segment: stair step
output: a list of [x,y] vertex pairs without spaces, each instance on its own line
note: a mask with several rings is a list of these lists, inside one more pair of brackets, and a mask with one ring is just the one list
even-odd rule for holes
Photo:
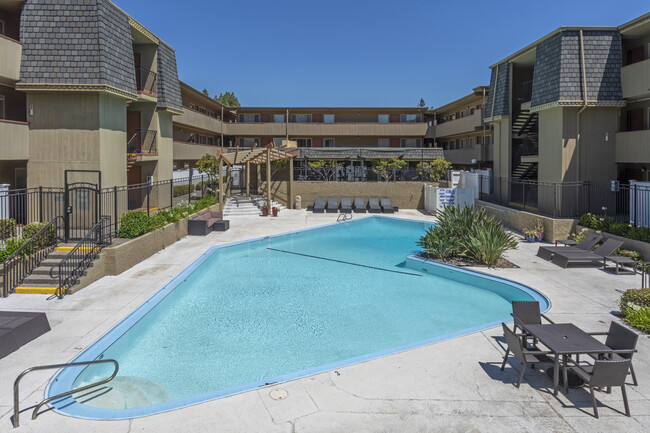
[[19,286],[15,288],[15,293],[24,294],[39,294],[52,295],[57,293],[58,287],[48,286],[45,285],[41,286],[32,284],[28,286]]

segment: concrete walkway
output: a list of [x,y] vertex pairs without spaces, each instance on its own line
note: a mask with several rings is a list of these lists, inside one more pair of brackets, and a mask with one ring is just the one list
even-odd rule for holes
[[[551,380],[539,372],[529,371],[520,389],[514,387],[520,364],[511,360],[504,373],[498,369],[503,355],[501,329],[488,330],[305,378],[153,416],[123,421],[95,421],[71,418],[48,411],[32,422],[29,411],[22,411],[20,432],[123,432],[148,431],[173,432],[207,431],[214,432],[362,432],[421,431],[550,432],[644,431],[650,429],[650,337],[641,335],[634,361],[640,385],[628,387],[632,417],[625,417],[619,388],[608,394],[598,392],[600,419],[593,418],[588,390],[579,389],[553,397]],[[12,383],[21,370],[35,365],[67,362],[164,285],[211,246],[333,222],[337,215],[315,215],[304,211],[284,210],[278,218],[244,217],[232,220],[230,231],[203,237],[187,237],[119,276],[103,278],[77,293],[60,300],[47,300],[41,295],[13,295],[0,301],[2,310],[42,311],[47,313],[52,330],[0,361],[0,431],[11,431]],[[518,265],[519,269],[488,270],[487,272],[527,284],[548,296],[553,305],[548,315],[556,322],[571,322],[588,331],[606,331],[618,306],[619,291],[640,285],[640,276],[616,276],[597,269],[562,269],[534,257],[538,244],[521,243],[518,250],[507,253],[507,258]],[[22,381],[21,408],[27,408],[41,401],[50,373],[33,373]],[[431,216],[415,211],[399,211],[398,217],[432,220]],[[269,394],[278,387],[287,390],[288,398],[274,401]]]

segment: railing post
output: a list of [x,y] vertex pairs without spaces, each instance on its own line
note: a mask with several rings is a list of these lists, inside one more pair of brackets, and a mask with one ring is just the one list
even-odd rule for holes
[[43,223],[42,222],[44,221],[43,204],[43,186],[39,186],[39,222]]
[[115,232],[117,235],[118,227],[118,205],[117,186],[114,186],[113,190],[114,196],[114,226]]
[[188,189],[188,203],[191,203],[192,193],[192,184],[193,170],[190,166],[189,172]]
[[151,185],[149,181],[147,181],[147,215],[151,214],[150,213],[150,199]]
[[637,224],[637,218],[638,198],[638,186],[635,182],[634,187],[634,200],[633,213],[634,211],[633,223],[636,228]]
[[522,182],[522,199],[523,211],[527,210],[526,209],[526,202],[525,198],[526,192],[526,182],[524,179]]
[[555,219],[557,216],[557,185],[554,185],[553,188],[554,197],[553,216]]
[[170,209],[173,208],[174,191],[173,189],[174,185],[173,178],[169,180],[170,184]]

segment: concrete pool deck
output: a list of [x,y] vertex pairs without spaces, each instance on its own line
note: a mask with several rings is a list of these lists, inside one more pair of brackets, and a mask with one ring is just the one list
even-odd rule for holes
[[[627,387],[632,417],[624,417],[620,390],[615,388],[611,394],[598,392],[600,420],[593,418],[588,389],[578,389],[553,397],[551,380],[538,371],[528,371],[520,389],[514,388],[520,365],[511,359],[504,372],[498,370],[503,356],[502,330],[498,327],[304,378],[152,416],[122,421],[95,421],[72,418],[47,411],[32,422],[28,408],[42,400],[46,384],[54,372],[38,372],[27,376],[21,383],[21,427],[15,431],[83,432],[188,431],[235,432],[425,431],[574,431],[581,432],[646,430],[650,428],[650,337],[640,336],[634,363],[640,385]],[[12,430],[12,384],[18,374],[30,366],[68,362],[190,264],[211,246],[335,222],[337,214],[314,214],[303,211],[284,210],[278,218],[244,217],[231,220],[231,230],[202,237],[187,237],[118,276],[105,277],[73,295],[48,301],[44,295],[14,295],[0,300],[1,310],[46,312],[53,329],[0,361],[0,431]],[[547,315],[557,322],[572,322],[587,331],[606,331],[611,320],[619,320],[610,313],[618,310],[619,290],[639,287],[640,276],[615,275],[593,268],[563,269],[535,257],[538,244],[519,243],[519,249],[507,253],[507,258],[521,267],[517,269],[479,270],[525,284],[541,292],[551,300],[552,307]],[[432,216],[406,209],[393,216],[432,221]],[[273,400],[269,394],[280,388],[288,393],[287,399]]]

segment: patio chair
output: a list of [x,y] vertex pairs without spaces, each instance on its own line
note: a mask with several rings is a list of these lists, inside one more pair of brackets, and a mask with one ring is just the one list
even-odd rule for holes
[[630,413],[625,386],[625,380],[631,365],[631,359],[617,359],[615,360],[596,360],[593,366],[574,366],[570,367],[570,371],[578,376],[589,386],[595,418],[598,418],[597,402],[594,393],[594,387],[600,388],[621,387],[626,416],[630,417]]
[[365,200],[362,198],[354,198],[354,212],[359,213],[366,213],[367,209],[366,208]]
[[336,198],[329,198],[327,199],[327,203],[326,212],[329,213],[337,213],[338,211],[338,199]]
[[[617,360],[628,359],[630,360],[630,371],[634,385],[638,387],[638,383],[631,360],[633,355],[636,350],[636,346],[639,335],[626,327],[616,322],[612,321],[607,332],[600,332],[590,333],[590,335],[606,335],[605,345],[615,351],[617,352],[611,355],[611,359]],[[594,358],[597,358],[597,355],[590,355]]]
[[377,198],[370,198],[368,202],[368,212],[371,213],[381,213],[381,208],[379,204],[379,199]]
[[602,261],[604,266],[605,258],[612,255],[617,249],[623,245],[623,242],[610,238],[599,247],[592,251],[575,250],[564,252],[556,251],[553,255],[552,262],[557,265],[566,268],[571,264],[592,264],[596,262],[600,263]]
[[503,372],[510,352],[522,363],[521,369],[516,387],[519,388],[528,364],[532,365],[546,363],[552,363],[554,362],[552,358],[547,356],[553,352],[548,351],[541,351],[535,346],[528,348],[524,347],[521,337],[525,337],[525,334],[516,334],[508,328],[506,324],[502,322],[502,326],[507,345],[507,349],[501,366],[501,370]]
[[383,213],[394,213],[397,211],[397,207],[392,206],[389,198],[383,198],[381,199],[380,200],[380,205]]
[[[539,301],[512,301],[512,308],[513,312],[511,314],[514,320],[513,332],[517,332],[518,327],[524,334],[525,331],[522,325],[533,324],[541,324],[543,319],[552,324],[554,323],[552,320],[540,312]],[[533,340],[533,345],[535,345],[537,341]]]
[[351,213],[352,211],[352,207],[351,200],[348,198],[342,198],[341,201],[341,205],[340,209],[341,213]]
[[537,253],[537,256],[546,260],[551,260],[555,252],[583,251],[587,251],[591,250],[602,240],[602,236],[594,233],[590,233],[592,234],[587,234],[583,240],[575,246],[540,246]]
[[314,213],[324,213],[325,211],[325,200],[322,198],[316,198],[314,203],[313,212]]

